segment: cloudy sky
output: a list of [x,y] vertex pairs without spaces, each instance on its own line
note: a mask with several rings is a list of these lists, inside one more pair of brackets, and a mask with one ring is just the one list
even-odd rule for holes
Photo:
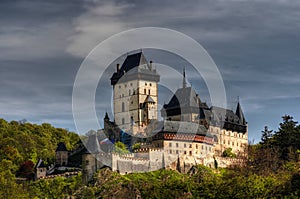
[[[182,32],[196,40],[206,49],[217,65],[223,77],[226,90],[228,107],[235,109],[238,95],[249,124],[249,134],[250,140],[260,141],[260,132],[266,124],[272,129],[277,130],[282,115],[290,114],[299,122],[300,116],[300,2],[291,0],[218,0],[190,1],[186,2],[177,0],[161,1],[125,1],[97,0],[47,1],[37,0],[27,1],[1,0],[0,8],[0,117],[9,120],[17,120],[26,119],[31,122],[38,123],[48,122],[56,126],[76,131],[72,114],[72,90],[76,74],[83,60],[98,43],[119,32],[134,28],[151,26],[167,28]],[[208,95],[202,97],[208,100]],[[105,114],[101,112],[97,115]]]

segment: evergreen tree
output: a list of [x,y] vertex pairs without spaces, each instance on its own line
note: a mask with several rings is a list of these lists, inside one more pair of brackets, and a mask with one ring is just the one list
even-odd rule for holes
[[273,130],[269,130],[267,125],[266,127],[265,125],[264,130],[265,131],[262,131],[261,141],[260,143],[265,147],[270,147],[271,143],[272,145],[271,141],[273,134],[272,135]]

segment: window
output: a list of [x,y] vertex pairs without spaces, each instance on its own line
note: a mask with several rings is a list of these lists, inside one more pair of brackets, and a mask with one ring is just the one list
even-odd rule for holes
[[192,155],[192,151],[189,151],[189,155],[191,156]]
[[151,86],[152,86],[151,82],[150,85]]
[[127,86],[127,84],[125,84],[125,89]]
[[198,149],[198,144],[196,144],[196,149]]
[[176,143],[176,147],[178,147],[178,143]]
[[148,91],[148,95],[150,95],[150,88]]
[[125,112],[125,105],[123,101],[122,104],[122,112]]
[[124,126],[125,122],[125,119],[123,117],[122,119],[122,123]]
[[184,151],[184,155],[185,154],[188,152]]
[[189,144],[189,148],[192,148],[192,144]]
[[129,95],[131,95],[131,90],[129,90]]
[[145,86],[147,86],[147,83],[145,81]]
[[176,150],[176,154],[178,154],[178,150]]
[[144,89],[144,94],[146,94],[146,89]]
[[121,85],[119,85],[119,89],[121,89]]
[[130,83],[130,87],[131,86],[134,84]]
[[184,148],[186,148],[186,144],[184,144]]
[[201,148],[202,148],[203,151],[204,148],[203,144]]
[[169,143],[169,147],[172,147],[172,143]]
[[169,150],[169,153],[172,154],[172,150]]

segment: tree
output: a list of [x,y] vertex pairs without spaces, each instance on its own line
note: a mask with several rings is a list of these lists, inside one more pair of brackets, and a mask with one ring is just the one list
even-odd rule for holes
[[223,157],[227,157],[236,158],[236,153],[235,155],[232,151],[232,148],[226,148],[228,149],[224,150],[222,155]]
[[134,143],[136,144],[132,145],[131,149],[132,147],[132,151],[133,151],[137,150],[141,148],[141,143]]
[[271,141],[273,134],[272,135],[273,130],[269,130],[267,125],[266,127],[265,125],[264,130],[263,132],[262,130],[261,142],[260,142],[263,146],[268,147],[270,147],[271,143]]
[[116,142],[114,146],[114,152],[121,154],[128,154],[129,152],[125,144],[121,142]]
[[300,149],[300,133],[299,126],[297,126],[297,122],[293,121],[293,117],[288,115],[286,115],[282,117],[283,121],[280,125],[278,132],[275,132],[274,136],[274,145],[278,146],[280,150],[279,152],[280,154],[280,158],[283,160],[287,161],[292,160],[297,162],[298,158],[297,150]]

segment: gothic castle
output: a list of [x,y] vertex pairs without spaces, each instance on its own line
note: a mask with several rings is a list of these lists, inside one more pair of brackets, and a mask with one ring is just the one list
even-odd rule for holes
[[[108,165],[113,170],[122,173],[139,172],[155,170],[161,168],[166,168],[175,169],[184,172],[196,164],[203,164],[209,166],[216,166],[225,167],[231,164],[238,162],[239,158],[245,155],[245,150],[248,143],[248,131],[247,124],[241,106],[238,101],[236,111],[213,106],[209,108],[206,103],[202,102],[199,96],[192,87],[187,87],[184,70],[183,77],[182,87],[177,90],[168,103],[164,105],[160,113],[164,121],[158,121],[158,84],[160,77],[152,61],[148,62],[142,52],[133,54],[128,55],[121,67],[118,63],[116,69],[111,78],[111,84],[113,88],[114,121],[110,121],[108,114],[106,113],[104,119],[104,129],[96,133],[91,133],[87,140],[86,145],[88,149],[84,152],[82,165],[84,175],[87,181],[96,170],[104,165]],[[113,143],[122,141],[130,150],[133,143],[140,143],[141,147],[129,154],[121,155],[113,152],[114,148]],[[223,158],[224,151],[230,149],[238,158]]]

